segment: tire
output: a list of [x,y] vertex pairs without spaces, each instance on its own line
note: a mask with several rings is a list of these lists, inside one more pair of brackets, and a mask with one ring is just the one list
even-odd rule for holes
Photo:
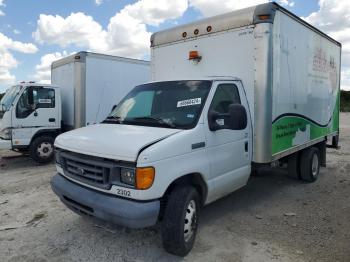
[[54,157],[54,138],[49,136],[41,136],[43,137],[38,137],[33,140],[30,145],[29,151],[30,155],[31,158],[37,162],[42,163],[47,163],[52,161]]
[[162,240],[164,249],[169,253],[183,257],[187,255],[192,249],[195,239],[197,231],[199,218],[200,204],[200,198],[196,189],[190,186],[176,186],[169,196],[167,204],[165,208],[164,216],[162,221],[161,230]]
[[297,152],[288,157],[288,177],[290,177],[296,179],[301,179],[300,168],[300,160],[299,153]]
[[300,167],[300,171],[301,179],[307,182],[314,182],[317,180],[320,169],[320,154],[319,149],[315,147],[310,147],[312,148],[305,149],[301,154]]

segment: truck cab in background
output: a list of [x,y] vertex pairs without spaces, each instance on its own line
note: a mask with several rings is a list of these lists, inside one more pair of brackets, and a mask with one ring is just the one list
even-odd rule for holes
[[6,150],[13,150],[21,152],[28,151],[33,159],[42,163],[51,161],[53,157],[53,145],[55,137],[60,133],[61,127],[61,100],[59,88],[51,85],[37,84],[33,82],[29,82],[13,86],[9,88],[0,102],[0,149]]
[[54,140],[58,134],[77,128],[99,123],[105,119],[115,105],[136,85],[149,81],[150,77],[150,63],[146,61],[115,56],[86,52],[79,52],[53,62],[51,66],[51,85],[37,84],[33,82],[23,82],[8,89],[1,101],[0,110],[0,149],[8,149],[23,152],[29,151],[31,157],[38,162],[44,163],[52,160],[54,155],[53,144]]

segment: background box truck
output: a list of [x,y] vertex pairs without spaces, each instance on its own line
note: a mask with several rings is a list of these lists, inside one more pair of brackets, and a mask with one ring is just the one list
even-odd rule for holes
[[0,103],[0,149],[10,149],[18,151],[29,151],[31,157],[38,162],[47,162],[52,160],[54,154],[53,145],[56,136],[65,131],[84,126],[98,123],[105,119],[115,105],[136,85],[149,81],[150,77],[150,67],[149,62],[145,61],[86,52],[79,52],[52,63],[51,71],[52,85],[47,85],[31,82],[19,84],[9,88]]
[[288,164],[289,174],[308,182],[316,181],[321,166],[326,164],[326,144],[336,147],[339,133],[339,94],[341,45],[331,38],[275,3],[268,3],[201,20],[154,34],[151,39],[151,62],[153,82],[135,87],[119,104],[103,123],[71,131],[57,137],[55,144],[57,152],[57,173],[52,180],[52,187],[63,203],[76,212],[135,228],[150,226],[160,221],[163,245],[168,252],[184,257],[191,249],[196,235],[201,207],[218,199],[246,185],[252,171],[262,165]]

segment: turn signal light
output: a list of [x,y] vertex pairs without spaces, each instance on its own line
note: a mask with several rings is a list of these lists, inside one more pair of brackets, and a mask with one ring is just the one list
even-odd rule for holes
[[155,169],[152,167],[138,167],[136,170],[136,188],[139,189],[143,190],[147,189],[151,187],[153,183],[155,175]]

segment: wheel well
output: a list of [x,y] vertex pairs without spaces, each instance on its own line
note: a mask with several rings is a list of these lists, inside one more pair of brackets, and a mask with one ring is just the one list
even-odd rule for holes
[[30,144],[38,137],[41,136],[49,136],[53,138],[57,138],[55,137],[59,135],[59,130],[58,130],[52,129],[54,130],[40,130],[37,132],[35,134],[32,138]]
[[160,210],[159,219],[162,220],[164,212],[168,197],[171,193],[175,186],[184,185],[190,185],[196,188],[196,189],[200,195],[202,207],[204,205],[207,195],[207,190],[208,192],[207,186],[201,174],[197,173],[192,173],[188,174],[178,178],[171,183],[166,190],[162,198],[161,199],[161,206]]

